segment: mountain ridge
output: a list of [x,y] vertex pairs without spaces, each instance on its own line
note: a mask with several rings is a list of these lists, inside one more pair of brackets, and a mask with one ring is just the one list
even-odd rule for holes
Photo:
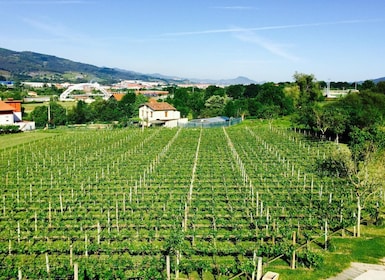
[[210,79],[191,79],[172,76],[168,76],[160,74],[145,74],[129,70],[105,67],[100,67],[90,64],[80,62],[76,62],[69,59],[58,57],[54,55],[50,55],[29,51],[15,51],[3,48],[0,48],[0,81],[2,77],[9,80],[25,81],[48,82],[84,82],[95,81],[106,84],[116,82],[120,80],[132,80],[155,81],[164,82],[169,84],[184,83],[207,83],[219,85],[242,84],[258,83],[245,77],[240,76],[234,79],[208,80]]

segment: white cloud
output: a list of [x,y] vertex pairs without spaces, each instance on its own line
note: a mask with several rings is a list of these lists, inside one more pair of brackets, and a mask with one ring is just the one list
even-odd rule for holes
[[266,50],[272,54],[286,59],[292,61],[297,61],[300,59],[299,58],[289,53],[283,46],[273,42],[267,39],[257,35],[255,32],[249,31],[241,31],[243,32],[238,32],[234,33],[234,37],[244,42],[246,42],[254,44]]
[[376,19],[370,20],[347,20],[343,21],[325,22],[313,23],[295,24],[287,25],[265,26],[260,27],[242,28],[235,28],[213,29],[197,31],[191,31],[173,32],[161,34],[163,36],[179,36],[198,35],[211,34],[222,33],[243,32],[252,31],[275,30],[290,29],[301,28],[312,27],[332,25],[351,24],[355,24],[369,22],[379,22],[384,20]]

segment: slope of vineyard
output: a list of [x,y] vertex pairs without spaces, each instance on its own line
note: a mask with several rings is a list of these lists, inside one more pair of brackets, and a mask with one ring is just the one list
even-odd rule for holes
[[206,129],[150,129],[82,130],[75,133],[59,133],[46,138],[0,150],[0,184],[2,189],[0,221],[0,278],[16,278],[22,276],[31,279],[45,278],[68,279],[74,276],[74,263],[78,265],[81,278],[126,279],[131,277],[166,278],[166,256],[170,255],[171,273],[187,276],[209,274],[226,279],[237,273],[253,271],[253,257],[260,256],[267,263],[278,256],[290,263],[293,253],[297,253],[297,261],[310,266],[315,253],[301,247],[314,239],[353,224],[355,204],[353,192],[345,182],[318,177],[314,172],[316,160],[330,153],[335,147],[333,143],[315,141],[299,132],[259,125]]

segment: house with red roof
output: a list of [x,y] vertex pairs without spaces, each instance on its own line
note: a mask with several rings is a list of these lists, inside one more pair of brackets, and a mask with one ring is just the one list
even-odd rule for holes
[[15,108],[10,105],[2,101],[0,101],[0,125],[13,125],[14,123],[14,113],[13,115]]
[[178,126],[178,122],[187,122],[187,119],[181,119],[179,111],[173,106],[166,102],[159,102],[152,100],[139,106],[139,117],[142,121],[142,125],[147,126],[157,126],[174,127]]
[[35,129],[35,123],[33,122],[26,122],[22,120],[22,112],[21,101],[19,100],[8,99],[4,101],[0,101],[0,126],[3,125],[14,125],[19,126],[21,131],[31,130]]

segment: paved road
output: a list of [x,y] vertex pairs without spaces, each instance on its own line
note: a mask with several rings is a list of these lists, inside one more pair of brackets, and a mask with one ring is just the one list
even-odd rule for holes
[[352,263],[350,267],[336,276],[326,279],[329,280],[385,280],[385,265],[380,265],[360,263]]

